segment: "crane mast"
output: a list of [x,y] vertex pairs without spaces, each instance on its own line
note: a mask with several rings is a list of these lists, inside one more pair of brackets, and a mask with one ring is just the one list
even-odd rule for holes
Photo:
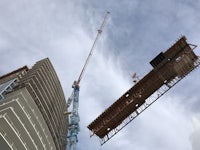
[[78,80],[74,81],[73,86],[72,84],[73,91],[71,95],[68,99],[67,106],[68,107],[73,103],[72,107],[72,111],[70,112],[65,113],[68,114],[69,120],[68,132],[67,139],[67,150],[76,150],[76,148],[78,140],[78,134],[80,130],[79,124],[80,120],[80,118],[78,112],[79,102],[79,98],[80,82],[82,78],[89,61],[92,55],[97,41],[102,32],[109,14],[111,13],[109,12],[107,12],[101,25],[98,31],[94,42],[92,46],[89,54],[82,69],[80,74],[78,78]]

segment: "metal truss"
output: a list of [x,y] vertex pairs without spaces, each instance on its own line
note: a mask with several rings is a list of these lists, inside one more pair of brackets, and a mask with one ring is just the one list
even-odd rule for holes
[[115,135],[126,126],[134,119],[137,117],[145,110],[155,102],[170,89],[180,81],[186,76],[200,65],[200,57],[198,57],[194,64],[194,67],[189,70],[185,76],[181,77],[176,77],[170,81],[167,82],[156,91],[149,97],[144,101],[146,102],[139,107],[138,107],[136,111],[135,111],[131,114],[118,126],[114,129],[111,130],[107,135],[100,139],[100,144],[102,145],[104,144]]

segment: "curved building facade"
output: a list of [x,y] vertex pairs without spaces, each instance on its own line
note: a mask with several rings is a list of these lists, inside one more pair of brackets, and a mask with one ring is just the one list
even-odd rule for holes
[[[66,150],[66,139],[68,124],[68,117],[64,113],[67,109],[66,103],[63,91],[58,78],[54,69],[49,59],[47,58],[37,62],[31,69],[23,67],[4,76],[0,77],[0,89],[2,93],[0,103],[0,119],[3,119],[5,121],[0,121],[0,125],[1,137],[3,138],[4,146],[6,142],[11,149],[17,149],[21,150],[26,149],[36,149],[41,150],[45,149],[50,150]],[[9,119],[5,118],[8,117]]]

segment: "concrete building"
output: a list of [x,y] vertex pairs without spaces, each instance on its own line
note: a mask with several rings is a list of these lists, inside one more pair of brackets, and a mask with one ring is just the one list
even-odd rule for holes
[[66,141],[68,122],[68,117],[64,113],[67,109],[66,103],[63,91],[55,71],[51,63],[48,58],[38,61],[30,70],[27,66],[25,66],[5,75],[0,77],[0,149],[7,150],[66,150]]

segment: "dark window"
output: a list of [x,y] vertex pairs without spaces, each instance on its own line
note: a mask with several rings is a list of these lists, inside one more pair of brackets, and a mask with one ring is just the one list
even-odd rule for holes
[[162,51],[161,53],[156,56],[150,63],[153,67],[155,67],[159,65],[165,58],[164,54],[163,53]]

